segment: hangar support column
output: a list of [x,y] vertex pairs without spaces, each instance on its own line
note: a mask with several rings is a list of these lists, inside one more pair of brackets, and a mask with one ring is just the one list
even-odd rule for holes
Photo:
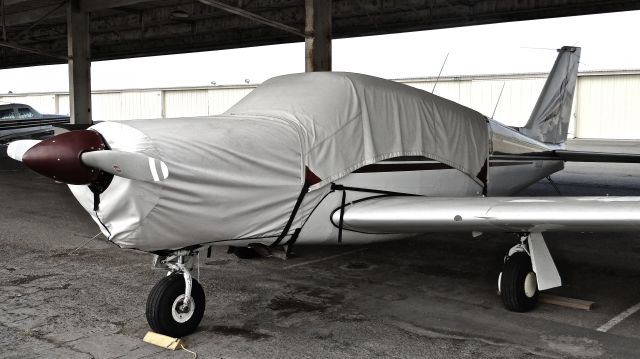
[[331,58],[332,50],[331,46],[332,34],[332,21],[331,6],[332,0],[305,0],[305,8],[306,12],[305,21],[305,72],[324,71],[331,71]]
[[68,5],[67,18],[68,62],[70,114],[72,124],[92,124],[91,99],[91,83],[90,68],[91,64],[90,45],[90,27],[89,13],[80,9],[80,0],[71,0]]

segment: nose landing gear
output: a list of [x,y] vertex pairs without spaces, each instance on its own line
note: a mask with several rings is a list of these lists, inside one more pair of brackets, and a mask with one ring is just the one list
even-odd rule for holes
[[163,258],[156,258],[156,264],[169,268],[169,273],[152,288],[147,300],[146,315],[149,326],[155,332],[173,337],[179,338],[194,332],[202,319],[205,308],[205,295],[202,287],[197,280],[193,279],[184,258],[190,259],[191,253],[177,253],[176,255]]

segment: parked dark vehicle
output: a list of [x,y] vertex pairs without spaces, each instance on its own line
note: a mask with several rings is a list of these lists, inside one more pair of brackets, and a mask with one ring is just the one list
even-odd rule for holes
[[45,114],[41,114],[30,106],[23,104],[13,103],[11,104],[0,104],[0,144],[4,144],[19,139],[44,139],[54,135],[54,130],[53,125],[57,125],[66,124],[70,122],[69,116]]

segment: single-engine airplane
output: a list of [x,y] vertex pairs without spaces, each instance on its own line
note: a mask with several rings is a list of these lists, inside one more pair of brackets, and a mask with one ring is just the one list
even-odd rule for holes
[[351,244],[402,238],[415,233],[443,231],[508,232],[517,234],[516,245],[507,252],[498,282],[502,300],[507,310],[526,311],[535,307],[539,291],[559,286],[562,282],[541,233],[547,231],[586,231],[637,230],[640,225],[640,197],[508,197],[518,191],[563,168],[566,161],[640,162],[634,155],[575,152],[562,149],[566,139],[581,48],[562,47],[529,120],[524,128],[507,127],[469,108],[409,86],[361,74],[325,72],[287,75],[268,80],[221,116],[98,123],[86,130],[70,131],[43,141],[23,140],[10,143],[7,154],[41,174],[68,184],[72,192],[110,241],[121,247],[154,253],[155,265],[170,272],[154,286],[147,300],[146,315],[151,329],[177,338],[195,331],[204,314],[205,292],[191,274],[193,255],[216,245],[240,247],[259,246],[290,248],[294,243]]

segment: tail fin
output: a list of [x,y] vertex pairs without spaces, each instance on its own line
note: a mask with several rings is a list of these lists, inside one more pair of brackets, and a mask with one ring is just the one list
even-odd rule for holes
[[566,140],[576,82],[581,49],[577,47],[565,46],[558,50],[559,54],[548,77],[527,124],[519,130],[529,137],[547,143],[557,144],[562,143]]

